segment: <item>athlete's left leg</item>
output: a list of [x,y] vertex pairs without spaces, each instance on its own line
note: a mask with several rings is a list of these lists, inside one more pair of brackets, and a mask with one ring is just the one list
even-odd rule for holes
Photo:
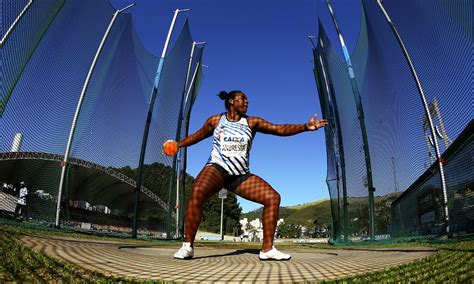
[[235,189],[235,193],[240,196],[247,199],[264,205],[262,217],[264,235],[263,240],[262,252],[266,252],[272,249],[275,232],[279,215],[280,198],[280,194],[273,189],[267,182],[258,176],[252,175]]

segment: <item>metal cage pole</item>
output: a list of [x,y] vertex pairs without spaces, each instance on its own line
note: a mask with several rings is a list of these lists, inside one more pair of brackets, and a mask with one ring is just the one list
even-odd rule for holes
[[[181,176],[183,179],[183,189],[185,186],[185,179],[184,179],[187,167],[187,148],[183,148],[181,153],[182,165],[182,172]],[[188,136],[189,130],[189,125],[191,110],[192,112],[193,101],[192,101],[189,109],[184,115],[183,113],[184,127],[184,137]],[[194,86],[196,78],[198,74],[202,67],[208,67],[204,65],[203,65],[201,61],[196,62],[196,66],[191,82],[190,86]],[[195,92],[195,87],[191,88],[189,88],[186,97],[185,102],[187,102],[191,91]],[[182,236],[184,236],[184,222],[182,227],[180,228]],[[184,204],[184,193],[182,196],[182,201]]]
[[369,233],[370,239],[375,239],[375,221],[374,198],[374,193],[375,189],[373,183],[372,175],[371,162],[368,141],[366,128],[365,123],[365,118],[361,100],[350,57],[339,27],[331,5],[328,0],[326,0],[327,5],[332,19],[336,29],[346,62],[346,64],[356,105],[363,143],[364,152],[366,168],[369,204]]
[[14,21],[1,39],[0,42],[0,48],[2,48],[5,41],[12,31],[16,26],[19,21],[24,15],[28,9],[29,9],[33,2],[33,0],[30,0],[23,9]]
[[60,211],[60,207],[62,196],[62,190],[64,185],[64,181],[70,153],[70,149],[75,131],[77,122],[85,95],[87,89],[98,59],[101,53],[106,40],[116,19],[118,14],[131,7],[136,4],[131,4],[120,10],[116,10],[108,27],[97,50],[94,58],[88,73],[80,95],[71,127],[65,153],[61,165],[62,170],[61,173],[60,182],[58,192],[56,214],[55,222],[55,226],[59,226]]
[[[338,193],[338,205],[340,201],[339,192],[340,192],[339,177],[342,183],[343,206],[343,227],[344,241],[348,241],[348,213],[347,208],[348,204],[347,199],[347,186],[346,181],[345,158],[342,135],[341,130],[339,113],[337,103],[333,91],[332,81],[326,66],[325,60],[321,54],[317,54],[319,55],[316,61],[314,62],[318,62],[322,73],[328,99],[331,104],[334,116],[333,120],[336,125],[337,131],[337,146],[339,153],[339,157],[338,162],[341,169],[341,173],[340,177],[338,167],[336,169]],[[325,48],[322,39],[319,37],[318,41],[321,47],[322,54],[326,53],[325,52]],[[338,207],[338,211],[340,210]]]
[[[184,177],[185,172],[185,168],[181,169],[177,166],[177,175],[176,182],[177,180],[176,193],[176,219],[176,234],[179,235],[179,195],[181,179]],[[179,131],[181,134],[182,122],[185,126],[185,136],[187,136],[187,123],[186,119],[190,115],[186,113],[186,117],[183,110],[180,115]],[[189,88],[186,92],[183,97],[183,109],[187,102],[190,93],[193,88]],[[190,85],[191,86],[193,85],[198,71],[200,62],[198,62],[193,74]],[[184,156],[180,150],[176,156],[179,155],[178,159],[178,163],[184,163]],[[184,184],[183,187],[184,189]]]
[[[184,110],[187,100],[187,95],[189,94],[188,89],[192,88],[188,88],[189,78],[190,75],[192,62],[196,45],[204,43],[193,41],[188,63],[188,66],[187,70],[185,83],[181,100],[176,137],[175,141],[179,141],[181,138],[181,131],[183,120],[184,120],[183,115]],[[181,173],[180,169],[181,161],[181,151],[179,148],[178,152],[173,161],[173,165],[176,169],[176,237],[177,237],[179,233],[179,205],[180,207],[179,200],[180,183]],[[190,86],[193,84],[192,80]]]
[[[344,240],[347,241],[348,239],[348,212],[347,189],[346,178],[345,157],[341,130],[340,119],[337,103],[333,95],[333,108],[335,117],[335,121],[337,129],[337,134],[339,157],[339,161],[341,169],[341,175],[343,198],[343,224],[344,228],[343,230],[344,236]],[[333,92],[332,80],[325,77],[325,81],[328,92],[329,101],[331,99],[331,91]],[[325,76],[329,77],[329,73],[326,66],[325,61],[321,55],[320,58],[320,63]],[[323,52],[325,51],[323,43],[320,37],[319,41],[322,48]]]
[[441,154],[439,147],[438,142],[436,131],[431,115],[430,111],[429,106],[419,79],[410,56],[397,29],[382,4],[382,0],[376,0],[378,5],[383,13],[392,30],[393,31],[406,59],[417,87],[424,109],[424,110],[429,122],[429,126],[436,154],[436,158],[438,163],[443,197],[444,200],[445,222],[446,233],[450,233],[449,218],[448,201],[446,185],[444,173],[444,169]]
[[139,209],[138,205],[139,201],[142,182],[142,177],[143,167],[149,130],[151,122],[153,109],[161,77],[161,73],[163,68],[165,57],[174,26],[179,12],[188,11],[191,9],[176,9],[169,29],[165,43],[159,63],[157,69],[155,79],[153,85],[148,108],[141,148],[140,156],[137,171],[135,194],[134,215],[132,233],[132,238],[137,238],[138,214]]
[[[186,118],[184,112],[184,110],[187,104],[188,99],[190,92],[193,88],[190,87],[193,86],[195,78],[199,64],[199,62],[196,64],[198,65],[191,79],[191,81],[189,84],[189,78],[190,76],[195,47],[198,45],[205,45],[207,42],[197,42],[193,41],[192,49],[190,55],[187,72],[186,79],[185,88],[183,94],[182,111],[180,111],[180,125],[179,130],[181,134],[182,123],[185,123]],[[176,212],[177,216],[176,227],[176,237],[179,233],[179,211],[180,207],[179,200],[179,191],[185,175],[185,168],[181,165],[185,165],[183,159],[185,158],[180,149],[178,155],[178,163],[180,164],[181,168],[179,166],[177,169],[177,174],[178,174],[177,178],[176,201]],[[187,132],[183,135],[187,136]],[[184,183],[182,186],[184,191]]]
[[[181,131],[183,111],[185,102],[184,102],[188,87],[187,88],[189,77],[190,71],[196,43],[197,42],[193,41],[189,58],[188,65],[183,92],[181,99],[177,128],[175,139],[178,142],[181,138]],[[181,162],[180,155],[181,150],[179,148],[177,154],[173,158],[173,168],[176,175],[176,198],[175,203],[176,215],[176,219],[175,238],[177,238],[179,233],[179,201],[180,179],[180,166]],[[173,183],[169,186],[172,187]],[[171,187],[170,190],[171,193]]]
[[[0,49],[2,49],[11,33],[12,33],[25,14],[31,7],[33,4],[33,0],[30,0],[11,25],[4,35],[0,41]],[[1,120],[4,112],[10,99],[12,93],[17,83],[17,80],[15,80],[12,85],[8,86],[7,87],[3,86],[4,90],[3,90],[3,98],[0,99],[0,120]],[[26,60],[20,69],[17,78],[22,74],[27,63],[30,59],[41,40],[41,39],[35,43],[32,50],[28,54]],[[64,5],[64,0],[58,7],[51,19],[50,24],[57,16]],[[42,38],[47,30],[47,29],[42,32]]]

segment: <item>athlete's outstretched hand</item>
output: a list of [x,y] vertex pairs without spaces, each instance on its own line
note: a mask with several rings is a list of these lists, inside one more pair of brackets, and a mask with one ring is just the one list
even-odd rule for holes
[[317,114],[314,115],[314,116],[310,118],[310,119],[306,124],[306,126],[307,130],[314,131],[320,128],[325,127],[328,123],[329,122],[325,119],[323,119],[317,120]]

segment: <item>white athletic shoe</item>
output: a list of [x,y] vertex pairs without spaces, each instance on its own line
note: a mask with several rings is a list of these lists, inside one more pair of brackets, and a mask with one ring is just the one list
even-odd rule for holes
[[285,254],[279,251],[273,246],[272,249],[266,252],[264,252],[260,251],[259,258],[261,260],[276,260],[280,261],[285,260],[289,260],[291,257],[291,255],[287,254]]
[[183,244],[181,248],[174,254],[174,258],[181,259],[190,259],[193,257],[194,253],[193,249],[190,242],[183,242]]

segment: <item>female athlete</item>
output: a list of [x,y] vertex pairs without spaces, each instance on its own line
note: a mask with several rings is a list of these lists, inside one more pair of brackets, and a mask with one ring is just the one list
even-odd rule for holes
[[314,131],[327,125],[328,121],[324,119],[318,120],[316,114],[306,124],[289,124],[275,125],[259,117],[247,116],[248,99],[242,91],[236,90],[228,93],[223,91],[219,93],[219,97],[225,101],[226,112],[209,117],[202,128],[178,142],[178,147],[188,147],[212,135],[213,141],[210,158],[193,183],[191,195],[187,204],[187,209],[185,219],[185,241],[180,249],[174,254],[174,258],[183,259],[189,259],[193,257],[194,253],[193,245],[196,233],[201,220],[203,203],[212,195],[225,188],[246,199],[259,203],[264,206],[262,218],[263,224],[263,243],[259,256],[260,260],[288,260],[292,257],[279,251],[272,245],[279,215],[280,195],[263,179],[249,172],[249,154],[254,136],[258,132],[282,136],[290,136],[306,131]]

